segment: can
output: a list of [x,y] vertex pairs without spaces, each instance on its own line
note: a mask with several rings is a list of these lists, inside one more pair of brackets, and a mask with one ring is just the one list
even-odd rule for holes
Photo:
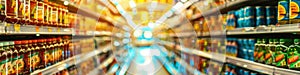
[[238,18],[237,23],[237,28],[241,28],[246,26],[245,25],[244,26],[245,22],[244,18]]
[[256,17],[256,27],[262,25],[266,25],[265,21],[265,17],[263,16],[260,16]]
[[261,6],[257,6],[255,7],[256,9],[256,17],[265,16],[265,7]]
[[[245,17],[255,16],[255,8],[252,6],[247,6],[244,8],[245,12]],[[243,14],[244,14],[244,13],[243,12]]]
[[265,6],[266,12],[266,17],[275,17],[276,15],[276,8],[273,6]]
[[246,16],[244,14],[245,12],[243,8],[242,8],[237,11],[238,15],[238,18],[244,18]]
[[289,1],[287,0],[280,0],[278,3],[278,9],[277,7],[278,13],[278,18],[277,16],[278,20],[278,23],[281,24],[287,24],[289,19],[289,12],[290,14],[289,7]]
[[275,17],[266,17],[266,25],[276,25],[276,21],[277,22]]
[[247,51],[248,49],[248,54],[249,60],[254,61],[254,48],[255,40],[253,39],[248,39],[248,47]]
[[251,72],[250,75],[257,75],[257,73]]
[[245,27],[254,27],[255,25],[255,19],[252,15],[251,17],[247,17],[246,16],[245,21],[244,25],[245,23]]
[[249,75],[250,74],[249,71],[244,70],[244,74],[242,75]]

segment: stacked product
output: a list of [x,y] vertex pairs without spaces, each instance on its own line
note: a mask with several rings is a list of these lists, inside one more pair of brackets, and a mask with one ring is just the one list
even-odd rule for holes
[[249,6],[245,7],[235,11],[232,11],[228,12],[227,23],[227,28],[237,28],[252,27],[256,27],[264,25],[265,26],[271,25],[275,25],[277,23],[276,20],[276,7],[272,6]]

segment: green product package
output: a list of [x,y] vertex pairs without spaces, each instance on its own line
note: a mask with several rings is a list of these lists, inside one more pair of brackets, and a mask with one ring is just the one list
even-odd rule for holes
[[288,66],[290,69],[300,69],[300,60],[299,59],[300,55],[299,50],[300,50],[300,46],[298,45],[299,43],[299,39],[294,39],[294,45],[291,45],[288,50],[288,54],[287,58],[288,62],[287,60]]
[[258,62],[258,55],[261,45],[260,47],[261,43],[261,39],[257,39],[257,41],[255,45],[254,54],[254,61]]
[[267,39],[262,39],[262,42],[260,43],[262,43],[257,56],[258,58],[258,62],[263,63],[265,62],[265,58],[264,60],[265,57],[264,55],[265,55],[267,48],[266,50],[267,45],[266,47],[267,43]]
[[275,53],[275,49],[274,40],[273,39],[269,39],[269,45],[268,43],[266,54],[264,55],[265,57],[265,64],[272,65],[274,57],[272,54],[274,51]]
[[287,66],[287,50],[289,45],[291,45],[290,42],[291,44],[291,40],[289,39],[280,39],[280,41],[279,45],[276,46],[275,61],[277,67],[282,67],[286,68]]

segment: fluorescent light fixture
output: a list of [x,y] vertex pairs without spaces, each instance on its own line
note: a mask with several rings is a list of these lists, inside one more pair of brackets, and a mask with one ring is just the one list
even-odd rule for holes
[[64,1],[64,5],[69,5],[69,2],[68,1]]

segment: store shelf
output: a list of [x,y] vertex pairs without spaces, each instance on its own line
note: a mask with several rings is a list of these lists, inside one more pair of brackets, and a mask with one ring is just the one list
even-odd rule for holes
[[244,29],[239,28],[234,30],[229,30],[227,31],[227,35],[246,35],[261,34],[270,34],[285,33],[299,33],[300,31],[300,25],[298,24],[285,24],[287,25],[276,26],[262,27],[258,27],[255,29],[250,29],[242,28]]
[[204,52],[199,50],[186,48],[179,45],[175,45],[174,43],[163,41],[159,42],[166,46],[173,47],[175,46],[176,50],[180,50],[179,51],[191,54],[200,56],[206,58],[217,61],[221,62],[225,62],[225,55],[217,53],[210,53]]
[[106,52],[111,49],[111,47],[109,43],[108,45],[101,49],[92,51],[92,52],[81,54],[74,56],[68,59],[67,59],[55,64],[43,69],[37,70],[31,73],[30,75],[35,75],[42,74],[44,75],[56,73],[69,67],[73,65],[76,65],[86,60],[99,54],[99,53]]
[[237,9],[241,7],[248,6],[246,5],[251,5],[255,4],[262,3],[270,1],[275,1],[273,0],[235,0],[237,1],[233,1],[219,6],[211,9],[209,10],[203,11],[205,10],[201,10],[202,14],[196,14],[192,16],[190,20],[194,20],[198,19],[202,17],[206,17],[212,15],[216,15],[225,13],[229,11]]
[[106,67],[113,62],[114,58],[114,55],[110,55],[110,57],[109,57],[103,62],[101,63],[103,64],[101,64],[89,73],[88,75],[97,75],[99,71],[100,70]]
[[300,75],[300,71],[293,70],[281,68],[275,68],[275,70],[274,75]]
[[191,66],[186,62],[182,59],[180,57],[176,56],[175,61],[179,62],[182,66],[186,67],[187,70],[191,73],[193,73],[193,75],[205,75],[205,74],[199,71],[195,68]]
[[231,64],[235,64],[234,65],[242,67],[248,69],[262,73],[267,74],[271,74],[269,75],[273,74],[273,73],[275,69],[275,67],[259,63],[243,59],[240,58],[227,56],[226,58],[226,62]]

